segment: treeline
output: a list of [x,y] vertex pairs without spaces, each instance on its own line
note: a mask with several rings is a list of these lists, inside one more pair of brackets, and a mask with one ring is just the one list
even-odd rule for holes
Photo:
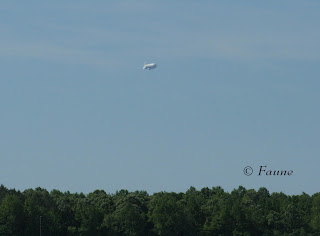
[[161,192],[150,195],[144,191],[129,192],[125,189],[109,195],[104,190],[97,190],[89,194],[64,192],[53,190],[49,192],[43,188],[29,189],[22,192],[7,188],[0,185],[0,236],[34,236],[40,234],[40,215],[42,236],[69,236],[74,235],[83,236],[118,235],[236,235],[320,235],[320,192],[311,196],[304,193],[300,195],[289,196],[282,193],[274,193],[270,194],[266,188],[261,188],[257,191],[252,189],[248,190],[241,186],[230,193],[224,191],[221,187],[205,188],[198,190],[192,187],[184,193]]

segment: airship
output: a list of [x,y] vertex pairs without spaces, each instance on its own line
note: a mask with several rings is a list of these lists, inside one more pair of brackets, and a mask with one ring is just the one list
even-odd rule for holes
[[145,69],[143,70],[147,69],[151,70],[156,68],[158,66],[154,63],[148,63],[150,64],[144,63],[143,69]]

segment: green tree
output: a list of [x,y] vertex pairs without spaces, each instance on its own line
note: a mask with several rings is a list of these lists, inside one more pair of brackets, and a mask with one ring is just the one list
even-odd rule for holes
[[151,221],[154,225],[155,233],[159,235],[194,235],[196,231],[193,215],[185,208],[186,204],[184,200],[182,200],[182,194],[170,193],[161,192],[153,195],[150,201],[149,208],[149,216]]
[[10,235],[13,236],[18,235],[22,235],[24,232],[24,225],[25,221],[23,208],[23,204],[19,198],[19,197],[15,195],[11,195],[7,194],[3,199],[1,204],[0,207],[0,235],[6,236]]
[[76,225],[68,227],[70,233],[73,233],[77,235],[84,236],[89,236],[102,235],[103,230],[102,225],[105,214],[109,214],[112,208],[113,203],[111,197],[104,192],[106,191],[101,190],[97,190],[92,193],[88,194],[88,196],[84,196],[83,194],[78,195],[75,200],[75,204],[73,210],[75,215]]
[[49,235],[54,235],[59,233],[60,228],[57,211],[58,210],[54,201],[52,197],[47,190],[40,188],[36,188],[35,190],[29,189],[23,192],[25,198],[24,207],[26,215],[26,235],[37,235],[39,232],[39,220],[41,215],[42,221],[42,230],[44,234]]
[[130,236],[139,235],[148,235],[147,212],[147,208],[148,196],[146,192],[138,192],[133,193],[123,194],[117,195],[115,199],[115,211],[111,214],[106,214],[104,220],[103,225],[108,231],[113,233],[117,235],[126,235]]
[[8,189],[1,184],[0,189],[0,236],[23,235],[37,235],[39,231],[39,218],[42,217],[42,234],[49,236],[95,236],[112,235],[116,236],[129,235],[170,235],[219,235],[288,235],[320,235],[320,192],[311,196],[305,193],[291,196],[283,193],[274,193],[270,194],[266,188],[261,188],[257,191],[252,189],[248,190],[241,186],[229,193],[224,191],[221,187],[205,188],[198,191],[192,186],[184,193],[170,193],[164,192],[156,193],[150,196],[144,191],[130,192],[126,190],[121,190],[111,195],[102,190],[97,190],[87,195],[80,193],[61,192],[57,190],[48,191],[41,188],[29,189],[21,193],[13,189]]
[[205,218],[205,213],[203,207],[205,205],[206,201],[206,195],[201,192],[196,190],[194,187],[190,187],[184,195],[183,198],[185,201],[186,206],[185,207],[187,212],[193,216],[194,222],[194,226],[197,232],[200,232],[202,229],[206,219]]
[[316,194],[318,195],[315,195],[312,202],[311,215],[311,219],[310,224],[314,232],[315,233],[319,235],[320,235],[320,194]]

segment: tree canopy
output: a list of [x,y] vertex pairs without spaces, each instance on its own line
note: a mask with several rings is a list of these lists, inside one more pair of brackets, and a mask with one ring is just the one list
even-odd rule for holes
[[265,188],[261,188],[257,191],[253,189],[246,189],[241,186],[229,193],[224,191],[221,187],[205,188],[198,190],[191,186],[185,193],[160,192],[150,195],[144,191],[130,192],[122,189],[114,194],[109,194],[102,190],[97,190],[88,194],[64,192],[57,190],[48,191],[42,188],[28,189],[22,192],[7,188],[1,184],[0,189],[0,236],[24,236],[39,235],[41,216],[41,228],[43,235],[62,236],[77,235],[81,236],[124,235],[133,236],[148,235],[238,235],[320,235],[320,192],[310,196],[305,193],[290,196],[283,193],[271,193]]

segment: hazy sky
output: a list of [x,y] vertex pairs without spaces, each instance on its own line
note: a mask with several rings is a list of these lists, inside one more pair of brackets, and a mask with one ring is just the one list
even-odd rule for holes
[[[320,191],[320,124],[319,93],[320,81],[320,4],[319,0],[243,1],[152,1],[34,1],[16,2],[3,0],[0,6],[0,164],[0,184],[21,190],[38,187],[86,193],[100,188],[112,193],[119,189],[146,190],[150,193],[161,191],[186,191],[191,185],[198,189],[220,185],[228,192],[241,185],[247,188],[267,187],[270,192],[283,192],[287,194],[314,193]],[[272,170],[293,170],[293,176],[257,176],[260,164]],[[142,71],[143,62],[157,62],[158,68],[152,71]],[[253,176],[245,176],[242,169],[250,165],[254,170]]]

